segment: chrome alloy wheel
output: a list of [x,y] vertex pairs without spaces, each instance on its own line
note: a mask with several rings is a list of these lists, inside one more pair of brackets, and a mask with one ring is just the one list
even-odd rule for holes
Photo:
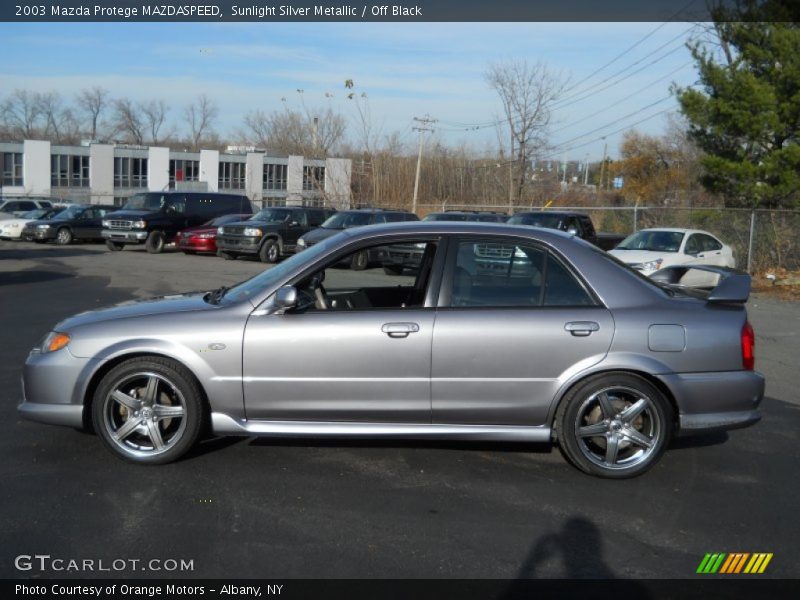
[[574,424],[574,432],[580,451],[591,462],[605,469],[620,470],[632,468],[648,460],[650,456],[656,449],[664,431],[664,425],[652,399],[632,388],[615,386],[600,390],[587,397],[579,407]]
[[163,375],[152,372],[136,372],[122,378],[111,387],[111,391],[104,400],[103,415],[103,424],[112,442],[125,454],[135,458],[149,457],[162,454],[177,444],[183,435],[186,428],[186,401],[182,393]]

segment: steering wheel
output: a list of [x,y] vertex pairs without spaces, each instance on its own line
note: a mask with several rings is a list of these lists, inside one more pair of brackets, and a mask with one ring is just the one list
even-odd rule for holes
[[316,274],[309,280],[309,289],[313,292],[315,299],[315,307],[319,310],[329,310],[330,304],[325,289],[321,282],[324,280],[324,271]]

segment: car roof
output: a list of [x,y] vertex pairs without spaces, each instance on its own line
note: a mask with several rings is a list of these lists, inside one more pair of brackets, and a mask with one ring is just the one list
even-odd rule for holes
[[713,234],[704,230],[693,229],[687,228],[678,228],[660,227],[658,228],[651,228],[641,229],[638,231],[659,232],[686,233],[700,233],[717,237]]
[[549,214],[561,216],[583,216],[585,217],[589,215],[585,212],[577,211],[549,210],[537,210],[533,211],[520,211],[515,213],[511,216],[522,215],[540,215]]
[[569,239],[579,239],[576,235],[552,229],[520,225],[509,225],[505,223],[480,222],[476,221],[423,221],[419,220],[372,225],[344,230],[345,235],[356,238],[366,238],[376,235],[407,234],[476,234],[509,235],[535,238],[545,241],[563,241]]

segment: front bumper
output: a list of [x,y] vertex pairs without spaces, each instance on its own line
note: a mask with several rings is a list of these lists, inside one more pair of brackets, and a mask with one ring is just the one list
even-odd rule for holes
[[102,361],[75,357],[66,348],[55,352],[43,354],[32,350],[27,359],[22,374],[22,401],[18,406],[18,414],[25,419],[44,423],[81,428],[84,424],[84,406],[83,399],[90,376]]
[[185,250],[199,252],[216,252],[217,248],[215,239],[208,238],[202,239],[189,239],[181,238],[176,245],[179,250]]
[[100,234],[104,239],[112,241],[131,243],[142,243],[148,238],[148,232],[143,230],[123,230],[103,229]]
[[26,241],[41,240],[50,240],[56,238],[56,230],[52,228],[41,230],[43,229],[29,229],[25,228],[20,235],[21,238]]
[[659,375],[659,379],[669,388],[678,405],[679,433],[683,435],[707,431],[735,429],[749,426],[759,421],[761,417],[759,406],[763,399],[765,387],[765,379],[760,373],[753,371],[732,371],[730,372],[690,373]]
[[240,254],[257,254],[260,247],[261,237],[251,237],[218,235],[216,241],[216,246],[218,250]]

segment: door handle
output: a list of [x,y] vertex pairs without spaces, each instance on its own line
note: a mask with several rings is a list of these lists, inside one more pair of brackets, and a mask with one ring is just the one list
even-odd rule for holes
[[598,322],[586,321],[576,321],[574,322],[567,322],[564,327],[565,330],[571,333],[572,336],[581,337],[589,336],[591,333],[600,329]]
[[387,323],[382,326],[381,331],[385,333],[390,337],[395,338],[403,338],[407,337],[411,333],[419,332],[419,326],[417,323],[409,322],[395,322],[393,323]]

